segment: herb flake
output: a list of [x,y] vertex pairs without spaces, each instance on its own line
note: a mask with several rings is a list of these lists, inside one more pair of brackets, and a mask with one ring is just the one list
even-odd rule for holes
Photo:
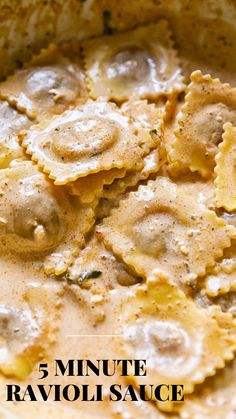
[[77,285],[82,286],[83,283],[87,280],[91,279],[95,279],[99,277],[102,273],[101,271],[96,270],[88,272],[89,271],[83,271],[81,275],[77,278],[76,279],[72,279],[68,273],[62,278],[67,281],[68,285]]

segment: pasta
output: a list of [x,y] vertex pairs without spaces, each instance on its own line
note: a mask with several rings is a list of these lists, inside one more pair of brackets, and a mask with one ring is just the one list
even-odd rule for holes
[[157,173],[166,161],[166,152],[163,140],[163,121],[164,113],[153,104],[148,104],[148,102],[143,100],[133,100],[124,103],[121,108],[131,119],[134,124],[140,129],[144,129],[149,132],[156,142],[156,148],[146,155],[143,160],[144,164],[142,170],[136,171],[131,170],[127,172],[125,176],[120,179],[116,179],[111,185],[106,185],[104,188],[103,197],[113,202],[121,197],[121,195],[125,193],[127,189],[132,188],[140,182],[145,180],[151,175]]
[[0,101],[0,169],[7,168],[12,160],[17,159],[27,159],[23,150],[20,146],[17,139],[17,135],[20,130],[29,128],[31,124],[30,120],[24,115],[18,113],[15,109],[11,108],[7,102]]
[[145,186],[140,186],[137,192],[131,193],[127,199],[121,202],[120,207],[112,212],[111,216],[105,219],[101,225],[97,227],[97,233],[104,241],[106,246],[110,248],[140,275],[146,277],[152,273],[154,269],[158,269],[169,274],[178,283],[193,282],[198,276],[203,276],[207,267],[214,265],[216,258],[221,256],[223,249],[230,246],[230,239],[235,233],[234,226],[227,226],[224,220],[217,218],[213,211],[209,211],[201,200],[201,194],[198,195],[198,185],[192,185],[194,200],[190,199],[189,184],[175,184],[163,177],[157,177],[156,181],[151,181]]
[[102,100],[98,101],[90,100],[82,106],[67,111],[62,115],[48,121],[44,121],[40,124],[33,127],[27,132],[21,134],[21,140],[28,153],[32,155],[32,159],[37,161],[40,167],[54,179],[56,185],[62,185],[88,175],[113,168],[126,169],[137,168],[142,167],[142,157],[149,153],[151,148],[154,148],[157,142],[149,133],[143,130],[139,131],[132,126],[128,118],[120,112],[115,106]]
[[125,407],[121,400],[121,402],[114,403],[110,402],[112,411],[113,412],[115,416],[114,417],[119,419],[122,418],[132,419],[135,416],[140,415],[137,417],[147,416],[151,419],[164,419],[165,417],[162,413],[158,411],[152,403],[148,403],[140,400],[134,403],[131,401],[127,401],[125,405]]
[[[216,368],[223,368],[225,360],[233,359],[233,352],[236,341],[226,329],[221,327],[214,318],[209,317],[209,312],[200,309],[177,288],[169,282],[165,276],[160,277],[159,271],[147,279],[146,284],[138,288],[135,295],[131,297],[123,306],[121,314],[120,327],[123,336],[121,345],[127,356],[131,358],[144,359],[148,358],[148,377],[138,377],[139,383],[145,384],[150,381],[159,383],[184,384],[184,394],[192,393],[195,384],[200,383],[207,377],[214,374]],[[174,410],[172,401],[165,402],[157,401],[159,408],[167,411]],[[150,392],[147,385],[147,392]]]
[[1,350],[0,359],[0,371],[9,376],[13,376],[19,379],[24,379],[31,371],[35,363],[48,351],[55,340],[55,333],[57,329],[57,322],[60,316],[60,309],[62,289],[55,284],[48,284],[43,287],[36,283],[31,283],[24,297],[24,303],[20,310],[14,307],[9,307],[1,304],[0,309]]
[[0,98],[6,100],[12,105],[16,106],[19,111],[26,113],[29,118],[39,120],[45,116],[62,113],[70,105],[75,103],[79,98],[83,98],[87,96],[84,73],[78,63],[73,63],[65,54],[63,50],[54,45],[50,45],[47,50],[42,50],[38,57],[34,57],[30,63],[24,68],[8,78],[6,81],[0,84]]
[[[106,307],[112,304],[112,292],[115,290],[122,295],[123,289],[134,285],[140,282],[141,278],[137,277],[134,273],[130,271],[120,262],[119,262],[111,252],[107,251],[103,244],[94,237],[88,243],[86,247],[75,260],[72,265],[68,270],[68,284],[65,289],[75,296],[76,300],[83,304],[83,308],[89,312],[90,320],[94,323],[103,323],[105,319],[109,318]],[[93,307],[92,312],[90,307]]]
[[211,176],[214,168],[215,162],[214,158],[218,150],[218,144],[221,142],[224,123],[229,121],[236,123],[236,90],[232,88],[227,84],[222,84],[219,79],[212,79],[210,75],[203,75],[199,70],[191,74],[191,82],[187,89],[187,94],[185,98],[185,102],[178,120],[178,127],[175,133],[176,138],[172,145],[172,149],[169,154],[170,158],[172,162],[179,161],[183,167],[187,167],[192,171],[198,171],[204,177]]
[[202,386],[200,394],[186,398],[185,406],[180,412],[181,419],[190,419],[194,417],[198,418],[205,417],[209,418],[222,417],[228,418],[233,417],[235,408],[235,376],[236,362],[234,361],[232,365],[227,367],[216,376],[208,380],[207,386]]
[[70,199],[64,190],[58,189],[56,190],[47,178],[37,170],[37,166],[33,166],[31,162],[19,162],[11,167],[0,172],[1,203],[0,207],[1,229],[0,233],[1,239],[1,251],[5,253],[6,249],[29,257],[48,254],[45,261],[45,269],[48,273],[54,272],[58,274],[62,273],[72,261],[72,257],[83,243],[84,235],[92,226],[94,219],[94,213],[91,207],[84,207],[79,203]]
[[85,203],[89,203],[94,202],[94,200],[102,197],[104,193],[103,191],[106,186],[113,183],[115,179],[124,178],[126,171],[125,169],[119,169],[113,168],[115,169],[101,171],[78,179],[77,181],[69,183],[67,186],[70,194],[74,195],[79,196],[81,202]]
[[[75,27],[78,17],[73,15],[73,33],[66,18],[71,3],[53,5],[53,13],[61,7],[64,34],[58,34],[58,21],[52,19],[53,37],[69,41],[48,45],[0,84],[0,373],[1,377],[0,398],[8,381],[22,381],[22,386],[38,386],[39,373],[43,373],[41,362],[47,366],[49,374],[40,381],[49,390],[47,403],[13,403],[0,411],[0,415],[56,417],[111,418],[129,419],[146,417],[164,419],[235,418],[236,292],[236,89],[221,81],[236,79],[234,74],[229,75],[235,41],[219,38],[220,53],[215,48],[219,34],[229,34],[228,21],[214,29],[220,18],[210,20],[208,29],[206,17],[200,18],[201,35],[190,43],[188,37],[197,26],[187,5],[169,20],[154,21],[154,10],[166,18],[171,8],[164,1],[132,2],[133,14],[126,16],[109,2],[88,0],[75,8],[83,22],[77,35]],[[70,407],[59,408],[51,395],[51,377],[58,360],[64,363],[66,373],[56,374],[62,396],[74,383],[79,389],[79,396]],[[175,385],[183,385],[184,402],[157,399],[154,388],[163,383],[162,397]],[[147,375],[132,374],[132,360],[146,360]],[[94,389],[102,394],[102,402],[94,404],[79,402],[96,398]],[[143,21],[146,8],[151,22],[142,27],[136,24]],[[100,380],[89,365],[96,362],[99,368]],[[84,39],[91,30],[100,37]],[[84,361],[88,372],[79,370]],[[213,63],[221,53],[218,64],[213,69]],[[5,74],[7,63],[1,63]],[[213,45],[207,41],[211,33]],[[123,31],[116,33],[114,25]],[[187,85],[192,69],[191,82]]]
[[236,243],[233,239],[231,247],[225,250],[223,259],[219,262],[214,267],[205,278],[204,285],[207,295],[214,297],[223,294],[227,293],[230,291],[236,291],[236,279],[235,275],[236,269]]
[[127,190],[136,186],[140,182],[145,180],[152,174],[156,174],[164,163],[164,159],[161,155],[161,150],[155,149],[148,154],[144,159],[144,168],[140,171],[128,171],[124,177],[120,179],[116,179],[111,185],[105,185],[103,195],[103,197],[111,202],[115,202],[121,198]]
[[173,48],[173,44],[167,22],[163,20],[155,24],[144,27],[140,27],[132,31],[120,34],[89,40],[83,43],[86,71],[88,77],[92,97],[95,98],[102,96],[119,101],[126,100],[131,96],[138,98],[156,98],[163,95],[170,95],[176,92],[183,90],[184,86],[183,79],[176,52]]
[[138,181],[143,179],[148,178],[149,174],[157,172],[165,160],[165,151],[163,145],[163,123],[162,112],[153,104],[148,104],[147,101],[128,101],[121,108],[124,114],[128,116],[134,125],[142,132],[146,131],[147,135],[152,135],[157,147],[144,157],[143,162],[144,165],[142,171],[126,171],[126,169],[112,169],[107,171],[103,171],[80,178],[75,182],[71,182],[68,186],[72,194],[78,195],[83,202],[90,202],[94,200],[94,197],[105,197],[110,199],[113,198],[121,193],[130,186],[136,185]]
[[[104,245],[94,237],[88,244],[88,245],[81,253],[79,257],[75,260],[73,264],[69,269],[69,274],[72,280],[80,278],[84,271],[89,272],[97,271],[101,273],[101,279],[100,283],[106,284],[107,288],[112,289],[118,284],[122,286],[127,286],[135,284],[138,282],[138,278],[132,273],[125,269],[124,265],[116,259],[114,255],[106,249]],[[92,281],[93,278],[91,278],[89,288],[92,283],[95,287],[99,287],[96,281]],[[86,282],[85,287],[86,289]]]
[[231,123],[224,124],[224,129],[223,140],[219,147],[219,152],[216,157],[216,165],[215,169],[216,177],[215,181],[216,191],[216,206],[225,208],[226,210],[230,212],[236,209],[236,180],[235,167],[236,147],[235,143],[236,135],[236,128],[233,127]]

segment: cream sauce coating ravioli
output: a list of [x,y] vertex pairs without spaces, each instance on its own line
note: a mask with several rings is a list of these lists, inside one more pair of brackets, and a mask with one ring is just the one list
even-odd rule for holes
[[[113,253],[108,251],[103,244],[93,237],[75,260],[72,265],[68,270],[69,278],[68,284],[66,290],[74,295],[77,301],[79,301],[89,313],[90,319],[95,323],[103,323],[109,315],[109,308],[112,303],[112,293],[118,292],[125,293],[124,288],[131,287],[140,282],[141,278],[136,275],[132,272],[123,264],[117,260]],[[93,307],[92,312],[90,307]]]
[[155,176],[163,165],[165,161],[162,152],[162,147],[152,150],[144,159],[144,168],[140,171],[127,171],[124,177],[115,179],[111,185],[105,185],[102,196],[112,204],[114,204],[123,197],[127,190],[131,189],[137,186],[139,182],[144,181],[149,178],[152,174]]
[[79,199],[84,203],[90,203],[97,199],[101,198],[104,194],[104,187],[113,183],[115,179],[119,179],[124,177],[126,173],[126,169],[110,169],[112,170],[102,171],[80,178],[76,181],[67,184],[68,191],[73,195],[79,196]]
[[208,273],[204,281],[204,285],[206,293],[209,297],[214,297],[219,295],[228,293],[230,291],[236,291],[236,241],[233,240],[230,248],[225,249],[223,257]]
[[230,123],[224,124],[224,129],[223,140],[219,147],[219,152],[216,156],[216,164],[215,171],[216,177],[215,181],[216,191],[216,205],[218,208],[222,207],[231,212],[236,210],[236,175],[235,171],[236,151],[236,128]]
[[[223,368],[225,361],[233,358],[233,353],[236,343],[235,338],[225,329],[220,326],[215,319],[210,317],[208,311],[201,309],[181,291],[177,288],[164,276],[157,272],[147,279],[146,283],[138,288],[133,296],[129,297],[122,306],[118,329],[122,336],[120,342],[122,349],[128,358],[147,359],[147,377],[130,377],[129,379],[142,384],[148,383],[183,384],[185,394],[193,392],[195,384],[200,383],[208,376],[212,375],[216,368]],[[173,401],[163,402],[157,401],[159,408],[168,411],[173,409]]]
[[160,169],[166,161],[166,153],[163,140],[163,123],[164,111],[159,108],[156,104],[150,103],[146,100],[131,100],[124,103],[121,107],[122,111],[129,117],[134,125],[138,128],[147,130],[156,142],[156,147],[145,156],[143,160],[144,165],[142,170],[136,171],[133,170],[127,171],[126,175],[120,179],[115,179],[111,185],[105,185],[102,197],[103,196],[110,201],[114,201],[118,198],[129,188],[131,188],[138,184],[138,182],[143,181],[153,174],[155,175]]
[[235,359],[231,365],[226,366],[226,368],[217,375],[211,378],[200,388],[200,393],[186,397],[184,405],[180,412],[180,419],[190,419],[194,418],[199,419],[206,418],[210,419],[221,418],[234,419],[236,406],[235,394],[236,378],[236,362]]
[[27,153],[32,154],[32,159],[37,161],[39,165],[51,178],[55,180],[55,184],[62,185],[88,175],[113,168],[137,169],[143,166],[142,157],[146,155],[157,143],[157,139],[152,137],[147,130],[139,129],[133,126],[128,117],[122,114],[116,106],[103,100],[97,101],[89,100],[87,103],[67,111],[61,115],[50,120],[45,120],[20,136],[23,146],[26,147]]
[[52,186],[42,174],[29,162],[24,163],[20,163],[0,172],[1,182],[1,224],[2,232],[5,236],[3,240],[8,248],[20,252],[40,252],[49,250],[57,245],[65,232],[63,222],[64,215],[59,204],[59,199],[60,193],[54,192]]
[[[162,16],[169,16],[170,9],[164,11],[165,0],[130,1],[131,14],[115,2],[87,0],[73,12],[72,29],[70,19],[63,19],[71,12],[69,2],[64,2],[62,16],[50,22],[57,38],[61,18],[65,24],[60,39],[73,32],[75,39],[57,45],[49,45],[0,84],[0,257],[1,261],[0,302],[0,373],[5,384],[14,379],[23,381],[22,385],[38,385],[38,363],[47,361],[50,373],[56,359],[130,359],[146,359],[147,377],[102,377],[104,403],[97,403],[95,417],[132,419],[136,417],[171,418],[235,417],[235,365],[233,358],[236,352],[236,200],[235,150],[236,138],[236,89],[221,81],[235,81],[233,54],[236,38],[231,42],[228,23],[220,25],[220,19],[186,19],[189,11],[177,13],[169,22],[162,20],[154,22],[155,10]],[[91,419],[94,415],[94,404],[74,401],[72,408],[55,407],[50,392],[48,403],[14,403],[6,408],[22,417],[79,417]],[[168,401],[155,403],[151,388],[161,383],[184,385],[185,406]],[[131,402],[126,394],[126,403],[109,401],[109,386],[117,382],[123,397],[130,383],[139,397],[141,384],[145,385],[145,395],[148,401]],[[71,377],[73,383],[96,386],[98,380],[91,373],[91,377]],[[101,34],[103,22],[105,36],[87,39],[85,34]],[[189,37],[199,25],[199,36],[190,43]],[[63,373],[59,380],[62,389],[69,381]],[[51,383],[51,374],[43,380],[46,387]],[[149,15],[147,26],[138,26]],[[52,14],[57,18],[57,8],[54,3]],[[78,17],[85,20],[77,29]],[[186,55],[191,48],[191,63]],[[185,86],[191,72],[191,84]],[[5,386],[0,385],[0,398]],[[216,48],[218,37],[221,48]],[[13,54],[18,53],[15,43]]]
[[83,45],[84,51],[86,68],[90,86],[92,97],[96,98],[100,96],[104,96],[119,101],[126,100],[131,97],[142,98],[155,98],[165,95],[169,95],[184,89],[183,78],[177,57],[176,52],[173,48],[171,37],[167,22],[163,20],[155,24],[144,27],[140,27],[132,31],[85,41]]
[[185,103],[180,111],[182,111],[178,118],[178,127],[175,132],[176,138],[172,145],[172,150],[168,153],[172,162],[178,161],[182,167],[187,167],[192,171],[198,171],[204,176],[212,176],[215,163],[215,156],[218,151],[218,144],[222,141],[223,127],[224,123],[229,122],[236,123],[236,89],[231,88],[230,84],[222,84],[219,79],[212,79],[210,75],[203,75],[199,70],[191,74],[191,82],[187,89],[187,94],[185,97]]
[[19,379],[25,378],[31,371],[35,362],[41,359],[47,352],[55,340],[55,336],[57,328],[57,322],[61,316],[59,310],[61,303],[62,288],[55,283],[49,283],[44,285],[32,282],[28,287],[22,306],[18,308],[14,307],[9,307],[1,303],[0,306],[0,341],[1,345],[0,356],[0,371],[9,376],[13,376]]
[[[60,188],[55,189],[52,183],[30,162],[18,162],[8,169],[0,171],[0,185],[1,195],[0,199],[1,239],[1,251],[3,252],[7,249],[27,258],[36,257],[51,254],[46,258],[45,265],[46,271],[53,271],[61,273],[72,259],[72,256],[83,242],[84,236],[91,226],[93,222],[93,209],[84,207],[67,195],[65,191]],[[56,256],[52,251],[57,250]],[[54,261],[52,264],[52,257]]]
[[77,99],[86,97],[87,93],[85,81],[85,77],[83,71],[78,64],[72,62],[68,57],[64,56],[62,50],[51,44],[47,50],[42,50],[39,56],[33,58],[31,62],[24,68],[8,78],[6,81],[0,84],[0,98],[6,99],[12,105],[16,106],[18,110],[26,113],[31,118],[41,119],[44,116],[59,114],[72,104],[76,103]]
[[126,268],[121,262],[117,260],[113,253],[108,251],[105,247],[102,242],[98,241],[96,237],[93,237],[91,241],[87,244],[86,248],[82,250],[78,258],[74,261],[73,265],[69,268],[69,272],[71,279],[76,279],[80,278],[84,271],[89,272],[97,271],[101,273],[99,277],[100,279],[98,284],[96,280],[89,279],[91,280],[84,283],[84,288],[91,288],[91,286],[99,288],[99,283],[101,283],[109,289],[114,289],[118,284],[122,286],[129,286],[137,283],[141,280],[128,270]]
[[160,141],[161,139],[163,128],[163,118],[165,115],[165,109],[158,104],[154,103],[150,103],[146,100],[131,99],[121,104],[121,109],[123,113],[130,117],[133,124],[140,128],[145,128],[151,130],[158,130],[156,135],[160,135]]
[[27,159],[24,151],[18,142],[17,135],[19,132],[21,130],[29,128],[32,124],[30,120],[25,115],[21,114],[14,109],[5,101],[0,101],[0,168],[6,168],[12,160],[17,159]]
[[[139,418],[146,417],[150,419],[165,419],[166,417],[158,410],[155,407],[150,401],[150,403],[139,400],[134,402],[127,399],[125,403],[123,401],[119,401],[115,403],[114,402],[110,402],[111,407],[113,414],[114,419],[132,419],[135,417]],[[173,419],[177,419],[174,416]]]
[[167,273],[179,284],[193,281],[199,276],[204,275],[206,268],[215,264],[215,259],[222,255],[223,249],[230,246],[231,238],[235,233],[235,227],[227,225],[225,221],[217,217],[214,212],[208,210],[201,182],[191,183],[191,182],[175,184],[166,178],[158,176],[155,181],[149,181],[147,185],[139,187],[138,191],[130,193],[129,197],[121,202],[120,207],[112,212],[111,216],[105,219],[102,224],[97,226],[97,233],[104,241],[107,247],[110,248],[140,275],[147,277],[155,268]]

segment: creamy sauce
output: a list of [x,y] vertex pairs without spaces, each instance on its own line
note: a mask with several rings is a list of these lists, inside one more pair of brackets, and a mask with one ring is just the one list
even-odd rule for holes
[[[49,374],[42,384],[89,385],[92,397],[98,383],[107,389],[116,382],[124,389],[128,384],[139,385],[138,378],[121,377],[119,367],[114,376],[55,376],[55,360],[85,360],[148,359],[148,379],[140,382],[151,384],[184,382],[186,389],[186,404],[132,401],[113,403],[109,399],[109,390],[104,390],[104,402],[62,401],[59,406],[50,394],[48,402],[3,402],[0,408],[0,417],[91,418],[164,418],[166,410],[176,417],[193,417],[199,408],[207,415],[213,412],[212,404],[220,404],[213,376],[211,383],[207,377],[214,374],[218,380],[217,369],[224,368],[225,362],[233,359],[236,343],[232,316],[235,312],[235,215],[236,207],[228,179],[223,177],[223,194],[231,204],[230,211],[224,204],[216,205],[215,198],[222,182],[222,170],[215,168],[223,153],[221,145],[225,122],[236,123],[236,91],[219,81],[198,72],[189,77],[192,70],[206,70],[180,47],[180,59],[173,45],[170,27],[165,20],[124,33],[92,39],[83,43],[84,67],[51,47],[0,85],[0,265],[1,269],[0,302],[0,401],[5,399],[4,389],[7,383],[36,386],[40,383],[38,365],[47,361]],[[204,382],[210,394],[206,401],[194,391],[195,385]],[[218,317],[211,309],[215,302],[223,311]],[[233,412],[235,404],[233,397],[225,412]],[[227,385],[232,393],[236,386],[234,377]],[[229,136],[232,144],[236,134],[230,131]],[[227,67],[222,76],[231,78]],[[223,370],[232,373],[231,366]],[[233,175],[231,181],[235,189]]]

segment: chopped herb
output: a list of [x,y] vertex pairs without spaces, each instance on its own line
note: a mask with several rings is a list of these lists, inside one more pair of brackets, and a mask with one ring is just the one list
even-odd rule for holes
[[97,270],[90,272],[84,271],[77,280],[78,283],[80,284],[84,282],[85,280],[98,278],[101,274],[103,272],[99,271],[95,271]]
[[110,27],[111,14],[109,10],[105,10],[103,14],[104,30],[104,34],[111,35],[113,32],[113,30],[111,26]]
[[89,271],[84,271],[78,278],[74,279],[72,279],[68,273],[63,277],[64,281],[65,279],[69,285],[73,285],[73,284],[81,286],[84,282],[85,281],[89,279],[94,279],[99,277],[102,273],[101,271],[93,270],[95,271],[87,272]]
[[150,130],[150,132],[151,136],[152,134],[157,135],[158,135],[157,129],[154,129]]

